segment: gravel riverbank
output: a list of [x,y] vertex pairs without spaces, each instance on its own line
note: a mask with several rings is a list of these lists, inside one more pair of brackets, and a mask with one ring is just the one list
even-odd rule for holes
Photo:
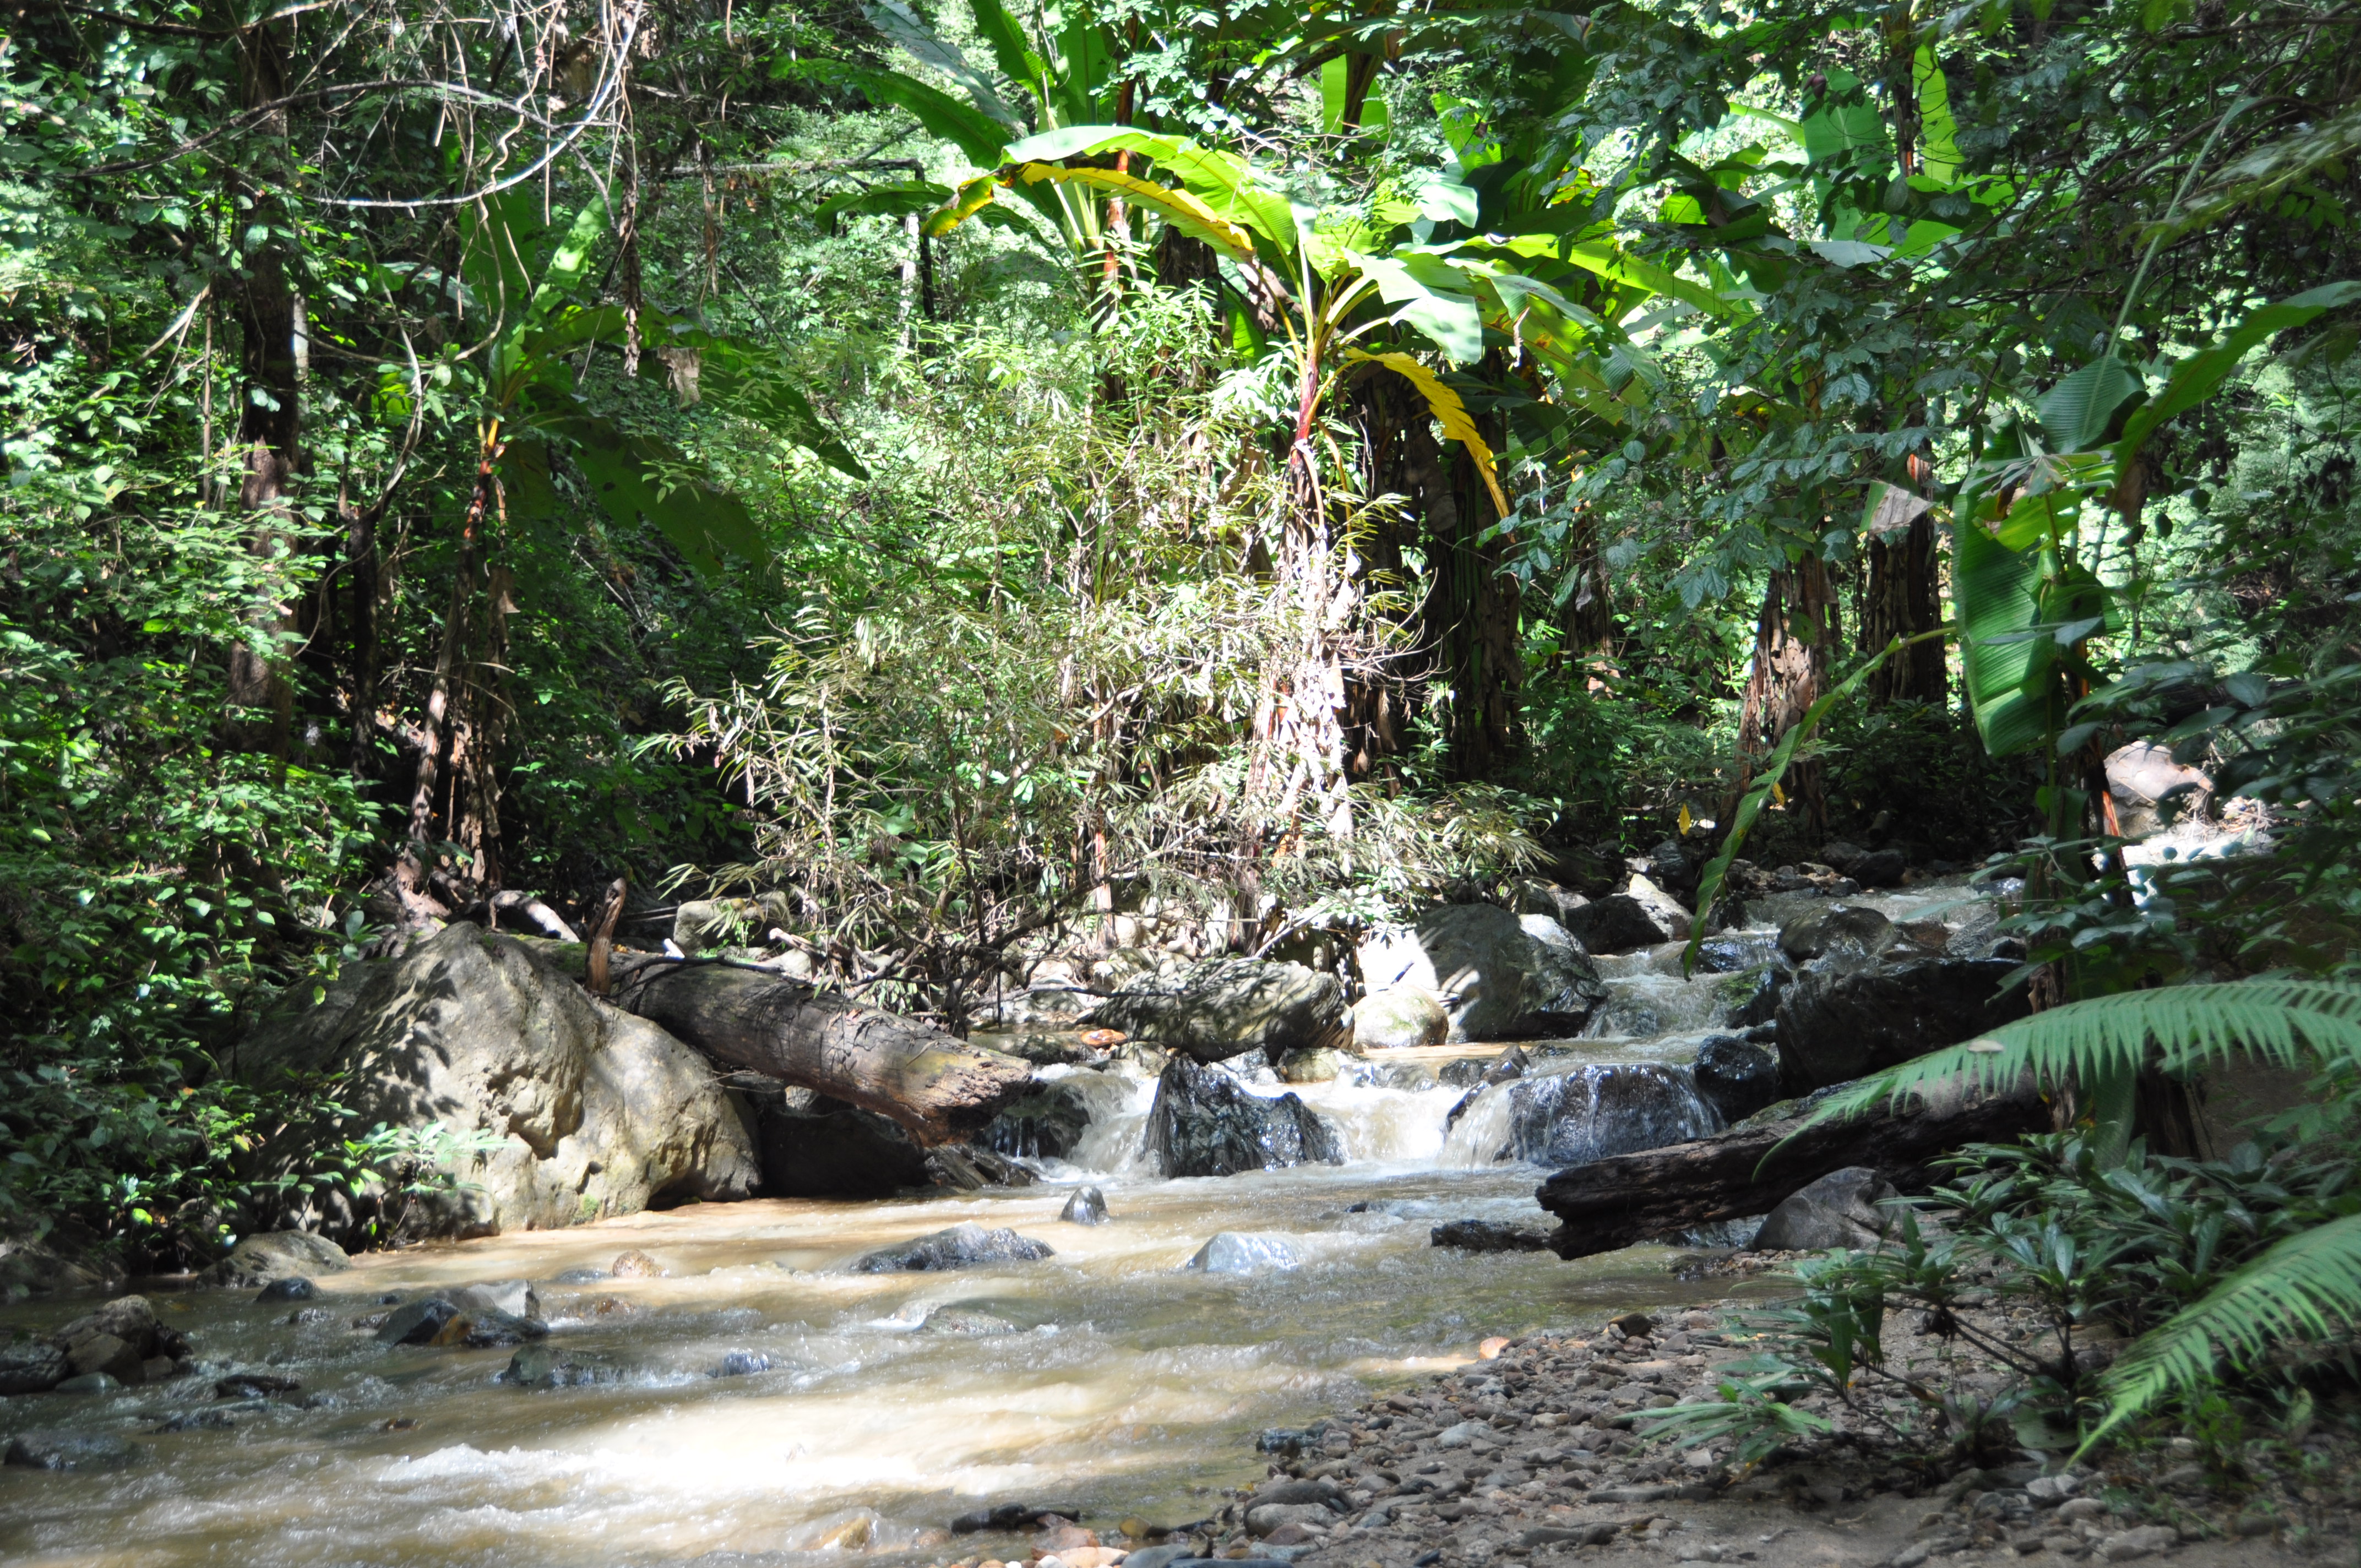
[[[2187,1568],[2239,1568],[2288,1559],[2353,1563],[2361,1530],[2361,1468],[2349,1438],[2301,1429],[2243,1445],[2235,1464],[2207,1464],[2189,1438],[2059,1471],[2033,1461],[1948,1470],[1912,1465],[1876,1442],[1866,1422],[1830,1404],[1801,1403],[1835,1421],[1834,1431],[1753,1467],[1733,1465],[1715,1444],[1679,1453],[1633,1435],[1653,1410],[1711,1398],[1723,1370],[1755,1353],[1741,1303],[1730,1301],[1652,1319],[1632,1313],[1582,1332],[1484,1341],[1480,1359],[1437,1379],[1263,1442],[1279,1453],[1264,1484],[1226,1499],[1210,1518],[1166,1532],[1133,1519],[1095,1531],[1053,1517],[1021,1553],[965,1555],[950,1567],[1178,1568],[1200,1559],[1289,1563],[1302,1568],[1481,1568],[1499,1562],[1543,1567],[1610,1554],[1652,1553],[1676,1563],[1753,1563],[1767,1568],[1916,1568],[1933,1559],[1969,1568],[2033,1560],[2032,1568],[2169,1558]],[[1894,1318],[1888,1343],[1916,1360],[1957,1353]],[[1993,1308],[1993,1328],[2007,1329],[2005,1309]]]

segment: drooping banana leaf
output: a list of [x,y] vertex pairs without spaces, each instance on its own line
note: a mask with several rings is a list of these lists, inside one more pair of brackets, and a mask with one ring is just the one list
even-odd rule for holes
[[2035,402],[2043,433],[2052,451],[2081,454],[2099,446],[2115,413],[2129,400],[2145,393],[2145,385],[2136,372],[2115,357],[2107,357],[2093,362],[2066,376]]
[[2254,311],[2214,345],[2180,363],[2161,393],[2131,414],[2115,451],[2117,467],[2128,463],[2159,424],[2209,400],[2235,371],[2245,356],[2272,334],[2307,323],[2324,312],[2361,300],[2361,281],[2346,280],[2325,285]]
[[1012,133],[1011,127],[969,104],[897,72],[862,67],[840,60],[781,60],[771,66],[773,78],[818,81],[857,89],[877,103],[893,104],[909,111],[929,133],[955,144],[975,167],[996,167]]
[[[954,81],[981,113],[1004,127],[1009,136],[1022,136],[1027,127],[1022,119],[1000,96],[992,81],[974,68],[956,47],[942,39],[900,0],[867,0],[862,8],[873,25],[916,58]],[[1026,79],[1021,71],[1009,73],[1018,81]]]
[[1396,352],[1371,354],[1357,350],[1348,350],[1347,358],[1380,364],[1404,377],[1419,390],[1447,438],[1459,441],[1467,448],[1501,516],[1511,510],[1498,483],[1494,453],[1475,424],[1459,395],[1410,354]]
[[1048,183],[1088,185],[1157,211],[1185,235],[1209,243],[1241,260],[1254,258],[1253,235],[1219,214],[1192,194],[1120,171],[1087,167],[1071,169],[1037,161],[1016,164],[1011,178],[1021,187]]
[[2041,632],[2039,551],[2009,549],[1974,519],[1955,523],[1953,589],[1959,620],[1963,677],[1980,734],[1992,756],[2004,756],[2041,744],[2062,717],[2060,705],[2051,690],[2057,649],[2055,639]]

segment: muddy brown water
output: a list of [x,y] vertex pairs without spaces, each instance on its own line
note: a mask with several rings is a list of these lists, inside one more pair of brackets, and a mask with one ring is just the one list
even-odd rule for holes
[[[774,1201],[697,1206],[580,1227],[368,1255],[322,1284],[308,1322],[238,1291],[157,1295],[159,1310],[198,1347],[200,1376],[104,1396],[0,1398],[0,1436],[36,1428],[122,1432],[138,1451],[130,1467],[99,1474],[0,1470],[0,1562],[27,1565],[341,1564],[452,1565],[918,1563],[952,1554],[939,1532],[957,1514],[1004,1500],[1073,1502],[1093,1523],[1192,1521],[1219,1506],[1219,1490],[1262,1475],[1257,1432],[1301,1425],[1473,1357],[1482,1337],[1594,1323],[1609,1311],[1726,1295],[1728,1284],[1685,1285],[1667,1272],[1668,1249],[1645,1246],[1568,1265],[1547,1254],[1474,1255],[1432,1248],[1430,1226],[1466,1216],[1542,1224],[1535,1167],[1478,1165],[1467,1136],[1446,1142],[1443,1121],[1462,1091],[1325,1083],[1299,1091],[1344,1126],[1346,1165],[1167,1181],[1140,1169],[1137,1146],[1152,1085],[1089,1073],[1098,1117],[1083,1145],[1038,1189],[864,1203]],[[610,1353],[632,1368],[621,1384],[531,1392],[495,1381],[511,1352],[379,1347],[350,1320],[427,1288],[511,1278],[535,1280],[559,1345]],[[1047,1261],[931,1275],[853,1276],[842,1268],[862,1251],[967,1221],[1014,1228],[1057,1249]],[[1711,1022],[1714,976],[1681,981],[1658,954],[1602,961],[1625,1014],[1690,1031]],[[229,1412],[232,1426],[156,1432],[170,1419],[213,1407],[212,1379],[233,1368],[267,1368],[302,1379],[302,1394]],[[1208,1237],[1224,1229],[1283,1237],[1301,1266],[1243,1278],[1181,1269]],[[1679,1033],[1580,1042],[1588,1060],[1685,1060],[1696,1036]],[[561,1271],[605,1266],[631,1247],[653,1254],[670,1277],[558,1286]],[[1017,1332],[980,1338],[922,1329],[928,1312],[952,1304],[1005,1318]],[[1104,1190],[1114,1223],[1083,1228],[1056,1218],[1071,1188],[1088,1179]],[[8,1306],[0,1325],[48,1330],[88,1305],[53,1301]],[[768,1356],[768,1371],[713,1376],[731,1351]],[[1496,1054],[1490,1046],[1390,1058]]]

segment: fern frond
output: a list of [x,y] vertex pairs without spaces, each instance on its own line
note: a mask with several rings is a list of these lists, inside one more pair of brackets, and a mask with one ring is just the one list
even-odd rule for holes
[[2108,1372],[2101,1383],[2112,1404],[2108,1416],[2082,1444],[2084,1452],[2169,1394],[2193,1392],[2211,1378],[2223,1351],[2240,1360],[2260,1356],[2275,1341],[2291,1337],[2324,1337],[2361,1322],[2361,1215],[2349,1215],[2287,1238],[2245,1265],[2202,1298],[2143,1336]]
[[1815,1122],[1850,1116],[1939,1084],[1960,1083],[1988,1089],[2017,1081],[2027,1073],[2045,1085],[2073,1078],[2086,1084],[2129,1076],[2147,1063],[2152,1041],[2166,1070],[2186,1070],[2243,1052],[2280,1065],[2296,1065],[2309,1054],[2329,1062],[2361,1062],[2361,983],[2265,978],[2125,992],[2067,1004],[2004,1025],[1985,1038],[1938,1050],[1867,1079],[1816,1109]]

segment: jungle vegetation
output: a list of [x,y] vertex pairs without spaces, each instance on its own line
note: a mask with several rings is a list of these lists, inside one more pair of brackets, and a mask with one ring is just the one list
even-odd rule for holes
[[[2361,1287],[2355,1202],[2323,1148],[2355,1106],[2361,605],[2353,356],[2361,323],[2361,14],[2346,0],[1988,0],[1949,7],[1614,0],[1580,13],[1489,2],[705,0],[26,0],[0,36],[0,389],[8,480],[0,496],[0,1220],[72,1232],[159,1266],[203,1257],[238,1202],[242,1157],[335,1084],[265,1092],[219,1071],[220,1052],[265,998],[445,919],[583,927],[621,878],[624,931],[661,932],[680,898],[746,892],[840,984],[956,1030],[1027,943],[1157,898],[1252,954],[1680,838],[1772,863],[1850,833],[2026,879],[2018,923],[2045,1005],[2004,1059],[2081,1088],[2083,1128],[1959,1199],[1983,1220],[2085,1215],[2164,1169],[2125,1083],[2247,1048],[2324,1075],[2312,1116],[2259,1158],[2302,1189],[2179,1295],[2128,1285],[2143,1326],[2203,1309],[2133,1368],[2136,1409],[2262,1359],[2251,1332],[2348,1333]],[[2257,853],[2131,875],[2120,855],[2100,760],[2145,738],[2274,815]],[[371,1180],[419,1151],[361,1140],[320,1156],[322,1179]],[[2143,1011],[2078,1028],[2075,1009],[2130,997]],[[2257,1179],[2189,1176],[2191,1201]]]

